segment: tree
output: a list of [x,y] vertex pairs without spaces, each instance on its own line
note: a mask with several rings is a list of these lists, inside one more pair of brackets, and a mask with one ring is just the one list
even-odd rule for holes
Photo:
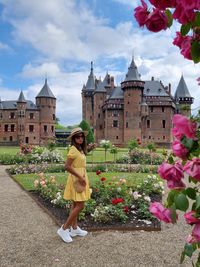
[[114,164],[116,161],[116,156],[118,152],[118,148],[117,147],[113,145],[110,149],[110,153],[114,155]]
[[106,161],[106,157],[107,151],[111,146],[112,145],[110,141],[108,140],[101,140],[100,143],[100,147],[104,148],[105,154],[105,163]]
[[135,138],[128,141],[128,147],[130,153],[133,149],[134,149],[138,147],[138,142]]
[[87,144],[95,143],[94,142],[94,135],[88,123],[84,120],[83,119],[79,125],[79,127],[81,127],[83,131],[87,131],[88,133],[87,138],[86,136]]

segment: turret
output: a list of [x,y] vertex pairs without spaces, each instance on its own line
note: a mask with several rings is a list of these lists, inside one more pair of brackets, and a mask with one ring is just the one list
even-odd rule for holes
[[144,82],[140,80],[140,75],[138,72],[137,67],[134,61],[133,57],[129,68],[124,81],[121,83],[121,87],[124,92],[124,141],[126,144],[129,140],[134,138],[141,139],[141,105],[143,96]]
[[191,105],[193,102],[193,98],[190,94],[184,79],[182,75],[175,93],[174,97],[176,105],[177,111],[177,113],[181,113],[182,115],[189,116],[191,115]]
[[56,99],[48,85],[47,80],[48,79],[45,79],[45,83],[43,87],[36,97],[36,104],[37,106],[40,110],[40,128],[41,144],[45,144],[47,143],[49,139],[54,139],[55,137],[55,122],[56,118],[55,114],[56,106]]

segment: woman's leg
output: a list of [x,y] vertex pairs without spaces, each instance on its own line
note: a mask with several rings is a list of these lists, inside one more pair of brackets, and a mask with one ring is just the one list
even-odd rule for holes
[[71,227],[76,228],[77,226],[77,219],[79,214],[84,207],[84,202],[73,202],[73,209],[71,211],[67,220],[63,225],[63,229],[65,230],[66,229],[70,226],[73,226]]

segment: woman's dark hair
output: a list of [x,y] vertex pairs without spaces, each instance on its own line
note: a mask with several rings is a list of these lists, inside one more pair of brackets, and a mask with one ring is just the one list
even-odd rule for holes
[[75,138],[76,135],[72,136],[71,143],[71,147],[72,145],[75,146],[81,153],[81,149],[83,151],[86,156],[87,152],[87,146],[86,139],[84,133],[82,133],[83,135],[83,143],[80,145],[76,143]]

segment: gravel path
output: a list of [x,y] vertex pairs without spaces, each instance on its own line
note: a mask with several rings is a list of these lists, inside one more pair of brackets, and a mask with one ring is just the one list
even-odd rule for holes
[[5,171],[6,166],[0,166],[0,267],[37,267],[41,266],[90,267],[141,267],[145,266],[152,267],[165,267],[192,266],[188,259],[181,265],[179,265],[180,254],[182,250],[185,238],[188,234],[191,228],[185,226],[182,220],[176,225],[162,225],[162,231],[158,232],[146,232],[142,231],[128,232],[109,231],[105,232],[101,231],[93,233],[89,233],[86,237],[76,237],[71,244],[66,244],[60,240],[56,233],[58,227],[50,217],[35,203],[33,199],[12,180]]

